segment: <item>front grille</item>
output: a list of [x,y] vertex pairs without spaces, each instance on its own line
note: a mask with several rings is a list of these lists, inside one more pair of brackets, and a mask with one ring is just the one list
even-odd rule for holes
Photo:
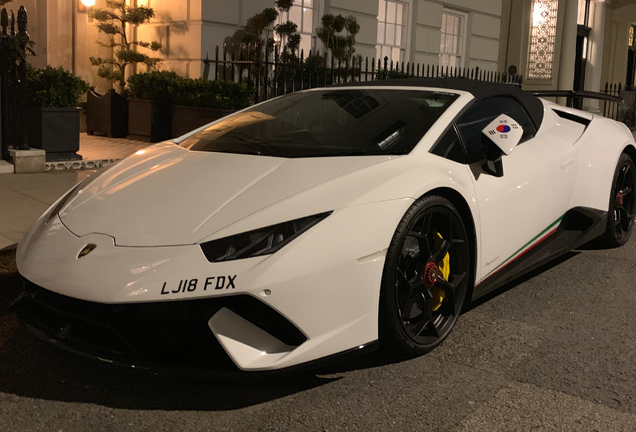
[[226,307],[289,345],[298,346],[307,339],[294,325],[268,306],[251,296],[241,295],[218,298],[149,303],[137,303],[110,305],[80,300],[57,294],[25,281],[25,293],[15,307],[20,318],[42,335],[63,347],[83,354],[124,364],[151,367],[155,365],[180,368],[227,370],[237,370],[208,327],[208,319],[221,308]]

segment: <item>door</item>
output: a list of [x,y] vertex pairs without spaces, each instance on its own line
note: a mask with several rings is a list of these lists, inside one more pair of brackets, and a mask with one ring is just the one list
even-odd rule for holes
[[477,282],[483,280],[512,261],[554,229],[568,208],[576,174],[576,148],[571,144],[548,133],[536,138],[536,128],[524,108],[514,99],[506,97],[496,97],[477,101],[467,111],[462,114],[456,123],[458,131],[466,145],[470,160],[471,155],[488,153],[488,141],[481,131],[500,114],[505,114],[513,118],[524,130],[521,141],[509,155],[502,155],[503,176],[499,177],[484,172],[479,163],[470,165],[474,175],[474,185],[478,203],[481,232],[478,252],[480,265],[477,269]]

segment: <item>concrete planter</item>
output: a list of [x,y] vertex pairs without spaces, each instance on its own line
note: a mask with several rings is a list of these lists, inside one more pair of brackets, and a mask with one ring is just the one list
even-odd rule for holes
[[28,131],[29,145],[46,151],[46,161],[61,160],[74,160],[81,159],[81,156],[76,153],[79,149],[80,114],[80,110],[75,108],[48,108],[30,107],[29,112],[30,126]]
[[87,122],[86,130],[87,134],[92,135],[95,133],[103,134],[109,137],[120,138],[126,137],[128,133],[128,103],[127,99],[117,93],[112,89],[104,95],[100,95],[92,90],[87,93]]
[[129,112],[128,125],[129,123],[128,138],[154,142],[164,141],[172,138],[172,112],[170,104],[166,102],[131,98],[129,101]]

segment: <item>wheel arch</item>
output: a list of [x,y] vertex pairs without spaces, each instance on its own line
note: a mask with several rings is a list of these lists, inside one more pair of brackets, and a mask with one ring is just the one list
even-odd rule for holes
[[430,190],[420,198],[427,196],[434,195],[440,196],[446,199],[456,208],[460,215],[467,231],[469,242],[470,257],[471,261],[470,266],[472,273],[470,276],[470,283],[465,302],[468,304],[472,299],[476,271],[477,259],[477,233],[474,218],[470,207],[464,197],[457,191],[451,188],[445,187],[441,187]]
[[627,153],[636,164],[636,148],[633,144],[629,144],[623,149],[622,153]]

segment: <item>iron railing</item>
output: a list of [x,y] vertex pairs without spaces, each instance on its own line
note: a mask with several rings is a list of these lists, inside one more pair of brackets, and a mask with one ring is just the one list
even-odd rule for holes
[[266,49],[262,56],[256,51],[252,50],[246,45],[216,45],[214,59],[205,58],[203,79],[211,79],[247,83],[254,88],[255,102],[295,91],[335,84],[372,81],[385,79],[415,77],[458,77],[475,80],[522,85],[522,76],[492,71],[484,71],[477,67],[472,69],[443,67],[409,62],[392,62],[387,57],[377,60],[355,56],[345,62],[325,53],[314,53],[310,51],[307,57],[302,50],[299,57],[280,52],[278,48],[271,51]]
[[24,7],[20,6],[16,18],[13,12],[9,13],[4,7],[0,13],[0,135],[1,159],[9,160],[9,148],[24,149],[29,149],[27,134],[26,123],[26,55],[29,38],[27,31],[27,14]]

